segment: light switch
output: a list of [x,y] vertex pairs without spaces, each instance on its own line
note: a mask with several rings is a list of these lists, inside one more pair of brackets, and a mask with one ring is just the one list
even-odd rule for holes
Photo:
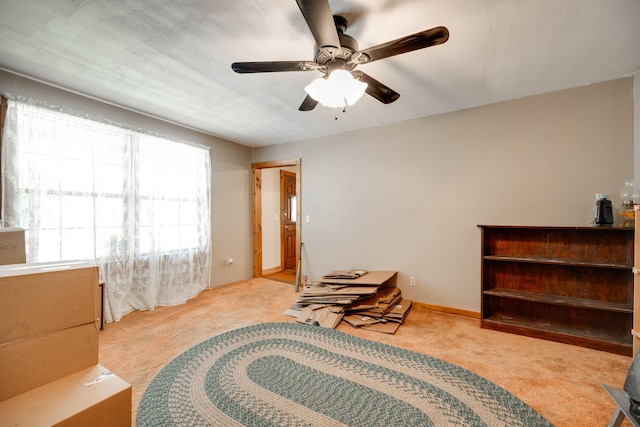
[[310,215],[306,215],[305,220],[308,224],[310,221]]

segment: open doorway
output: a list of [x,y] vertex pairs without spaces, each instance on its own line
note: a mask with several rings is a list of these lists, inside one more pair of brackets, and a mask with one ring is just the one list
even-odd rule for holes
[[[293,271],[294,278],[301,238],[301,159],[290,160],[256,163],[252,165],[252,183],[253,277],[259,277],[287,270]],[[278,247],[278,262],[268,261],[269,265],[265,265],[265,256],[274,250],[273,245]],[[270,183],[273,173],[277,173],[277,200],[273,199],[275,195]],[[277,221],[278,225],[278,241],[274,244],[276,238],[270,230]],[[277,214],[268,211],[273,204],[277,205]]]

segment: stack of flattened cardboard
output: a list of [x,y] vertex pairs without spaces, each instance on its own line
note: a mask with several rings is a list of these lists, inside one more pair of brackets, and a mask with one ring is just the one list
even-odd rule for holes
[[296,303],[291,309],[297,320],[302,323],[317,325],[325,327],[334,328],[339,324],[343,317],[346,310],[354,303],[366,298],[375,297],[377,292],[377,286],[353,286],[338,284],[330,284],[318,282],[309,286],[305,286],[302,291],[302,295],[298,299]]
[[322,277],[326,280],[337,279],[355,279],[362,276],[367,273],[365,270],[355,270],[336,270]]
[[380,287],[377,291],[376,299],[362,300],[356,302],[348,307],[347,311],[343,318],[344,321],[354,327],[359,327],[385,333],[395,333],[408,314],[412,304],[410,300],[403,299],[401,295],[401,290],[397,288]]
[[338,270],[325,275],[319,280],[304,288],[301,295],[294,304],[285,314],[295,317],[298,322],[330,328],[335,328],[343,320],[349,325],[386,333],[395,333],[407,314],[411,306],[411,301],[402,299],[400,289],[395,287],[397,273],[392,271],[381,271],[367,272],[363,270]]

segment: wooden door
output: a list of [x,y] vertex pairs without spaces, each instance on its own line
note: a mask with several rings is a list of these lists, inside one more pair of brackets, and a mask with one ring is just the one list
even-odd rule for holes
[[281,214],[281,257],[283,269],[296,269],[296,264],[297,253],[296,242],[296,174],[281,169],[280,174]]

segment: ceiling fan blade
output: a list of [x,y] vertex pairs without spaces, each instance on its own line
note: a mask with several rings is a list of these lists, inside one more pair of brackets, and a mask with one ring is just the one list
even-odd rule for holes
[[330,8],[328,0],[296,0],[296,1],[319,48],[328,47],[338,48],[341,47],[332,12]]
[[360,52],[365,57],[357,61],[363,63],[370,62],[389,57],[440,44],[446,42],[450,36],[447,27],[440,26],[388,42],[366,49]]
[[355,78],[367,84],[366,93],[385,104],[389,104],[397,100],[401,95],[375,79],[359,70],[355,70],[351,72]]
[[317,101],[310,96],[308,94],[302,103],[299,108],[299,111],[310,111],[314,109],[318,103],[318,101]]
[[232,69],[237,73],[257,73],[274,72],[297,71],[307,71],[312,69],[317,64],[306,61],[272,61],[268,62],[237,62],[232,64]]

